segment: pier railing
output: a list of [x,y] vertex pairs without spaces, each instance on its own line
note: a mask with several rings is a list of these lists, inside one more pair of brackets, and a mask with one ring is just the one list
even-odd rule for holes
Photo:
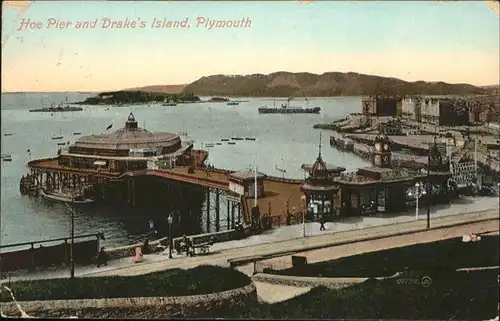
[[[299,184],[303,183],[303,180],[301,179],[281,178],[281,177],[266,175],[268,174],[264,174],[264,179],[277,182],[295,184]],[[212,172],[225,174],[229,175],[234,173],[238,171],[219,168],[211,168],[210,171]],[[202,167],[196,167],[196,169],[202,170],[206,169]]]
[[[39,267],[45,267],[53,265],[68,264],[70,259],[70,237],[59,238],[19,243],[5,245],[1,245],[0,262],[1,272],[30,269],[33,270]],[[99,247],[100,239],[103,239],[103,233],[97,233],[75,236],[74,239],[95,238],[94,240],[89,240],[77,242],[73,244],[74,262],[83,264],[90,263],[99,251]],[[4,251],[4,249],[14,249],[11,251]],[[62,242],[63,243],[53,244],[53,243]],[[39,244],[39,248],[34,246]]]

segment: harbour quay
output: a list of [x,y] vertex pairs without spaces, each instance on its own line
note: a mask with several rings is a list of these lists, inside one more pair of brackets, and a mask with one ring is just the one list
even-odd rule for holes
[[471,184],[494,186],[500,171],[500,161],[499,157],[500,143],[498,139],[499,130],[489,125],[499,121],[500,109],[497,95],[455,97],[449,96],[410,96],[406,97],[390,96],[370,96],[362,100],[362,113],[350,114],[345,118],[329,124],[316,125],[316,127],[335,130],[330,139],[330,145],[342,151],[354,153],[366,159],[372,159],[372,150],[378,133],[381,132],[388,136],[392,147],[392,162],[400,166],[416,169],[425,169],[432,146],[436,145],[443,161],[447,163],[453,179],[458,185]]

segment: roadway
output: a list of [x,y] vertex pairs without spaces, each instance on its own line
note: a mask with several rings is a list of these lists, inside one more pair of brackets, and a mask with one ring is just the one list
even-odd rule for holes
[[[228,266],[228,260],[242,259],[249,256],[270,256],[282,252],[302,252],[316,248],[324,248],[347,242],[354,243],[362,241],[370,242],[366,239],[387,238],[396,235],[411,234],[407,236],[409,242],[418,243],[413,234],[425,230],[426,222],[423,220],[415,221],[369,228],[362,230],[354,230],[317,236],[301,238],[266,244],[262,244],[244,248],[236,248],[213,252],[209,255],[203,256],[181,258],[134,265],[117,269],[86,274],[89,276],[106,276],[119,275],[124,276],[137,275],[176,268],[190,268],[206,264]],[[442,217],[433,220],[433,229],[422,233],[430,233],[439,240],[443,234],[442,228],[456,224],[468,224],[479,221],[490,220],[487,229],[496,228],[498,231],[498,208],[487,211]],[[479,230],[475,227],[470,232],[479,233],[487,230]],[[457,233],[463,233],[462,229]]]

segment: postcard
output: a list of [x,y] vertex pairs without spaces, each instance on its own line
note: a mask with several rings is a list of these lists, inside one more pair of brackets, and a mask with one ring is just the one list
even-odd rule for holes
[[463,320],[498,320],[500,145],[500,4],[496,1],[25,1],[2,1],[0,312],[2,317],[45,318],[219,318]]

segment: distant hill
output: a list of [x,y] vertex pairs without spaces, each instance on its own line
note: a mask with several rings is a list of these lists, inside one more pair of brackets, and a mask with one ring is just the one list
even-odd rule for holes
[[138,91],[152,93],[157,93],[170,94],[179,93],[183,91],[183,90],[186,86],[186,84],[181,84],[183,85],[156,85],[140,87],[134,88],[126,89],[126,91]]
[[373,94],[398,94],[403,95],[416,94],[439,95],[456,95],[479,94],[486,93],[486,89],[466,84],[450,84],[442,82],[426,82],[422,81],[408,82],[400,79],[353,73],[330,72],[322,74],[279,72],[267,75],[261,74],[228,76],[224,75],[215,75],[202,78],[184,87],[183,93],[192,93],[199,96],[229,96],[252,97],[295,97],[334,96],[355,96]]

